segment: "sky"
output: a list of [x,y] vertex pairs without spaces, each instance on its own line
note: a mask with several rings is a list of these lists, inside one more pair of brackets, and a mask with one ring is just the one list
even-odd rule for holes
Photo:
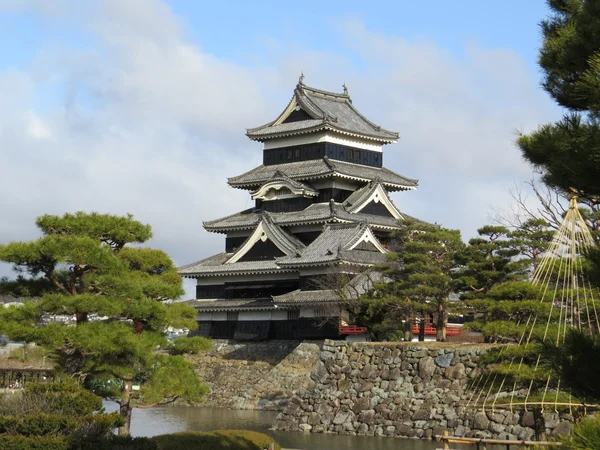
[[[244,173],[261,163],[262,144],[247,140],[244,130],[275,119],[290,100],[301,72],[308,86],[339,92],[345,82],[356,107],[372,121],[401,134],[399,142],[384,148],[384,165],[402,175],[419,179],[419,190],[392,194],[395,204],[406,214],[461,230],[466,241],[494,217],[493,211],[510,208],[510,189],[531,179],[532,171],[514,144],[517,135],[560,117],[561,112],[540,87],[540,73],[536,60],[541,38],[538,23],[549,13],[544,0],[473,0],[285,2],[265,1],[202,2],[187,0],[0,0],[0,243],[37,238],[35,218],[45,213],[60,214],[82,210],[132,215],[153,227],[154,236],[149,245],[167,251],[178,266],[193,262],[224,250],[224,236],[203,231],[202,223],[252,206],[248,192],[227,187],[226,178]],[[0,265],[0,276],[10,274],[8,265]]]

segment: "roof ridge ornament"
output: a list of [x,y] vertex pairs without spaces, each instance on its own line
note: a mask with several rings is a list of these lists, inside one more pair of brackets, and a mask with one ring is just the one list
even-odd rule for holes
[[303,71],[301,71],[301,73],[299,77],[298,83],[299,85],[303,85],[304,83],[303,84],[304,76]]
[[342,86],[343,90],[343,94],[345,95],[349,95],[348,89],[346,85],[345,80]]

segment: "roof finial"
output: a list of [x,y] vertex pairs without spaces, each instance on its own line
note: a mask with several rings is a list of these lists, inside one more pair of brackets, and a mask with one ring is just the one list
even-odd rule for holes
[[301,71],[301,74],[299,78],[299,84],[303,85],[301,84],[303,84],[304,76],[303,71]]
[[344,81],[344,84],[342,85],[343,89],[343,93],[346,95],[348,95],[348,90],[346,85]]

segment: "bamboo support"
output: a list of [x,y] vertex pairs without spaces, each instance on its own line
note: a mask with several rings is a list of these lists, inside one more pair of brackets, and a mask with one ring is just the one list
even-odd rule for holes
[[478,438],[472,438],[448,436],[445,431],[444,435],[437,435],[436,440],[444,443],[444,448],[447,449],[449,443],[475,445],[479,448],[485,449],[485,445],[504,445],[509,446],[513,445],[517,446],[528,446],[535,447],[533,446],[546,447],[559,447],[563,445],[559,442],[539,441],[529,441],[509,440]]

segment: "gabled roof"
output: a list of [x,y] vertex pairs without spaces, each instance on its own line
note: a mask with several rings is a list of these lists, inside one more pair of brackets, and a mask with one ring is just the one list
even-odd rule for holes
[[291,234],[287,232],[273,222],[268,212],[262,212],[261,216],[261,220],[254,231],[226,263],[231,264],[235,263],[240,259],[259,241],[264,241],[269,240],[286,255],[293,255],[302,250],[305,246],[301,241]]
[[[295,255],[277,258],[277,264],[283,267],[330,264],[339,262],[363,265],[371,265],[384,262],[386,259],[385,255],[386,251],[374,235],[368,225],[364,223],[351,223],[347,224],[326,224],[323,231],[310,245]],[[356,249],[358,245],[363,242],[368,243],[372,246],[374,251]]]
[[[251,139],[261,142],[270,139],[319,131],[330,130],[349,135],[361,137],[385,143],[395,142],[399,137],[399,133],[387,130],[371,122],[353,106],[352,101],[345,88],[343,93],[333,93],[305,86],[301,77],[294,91],[294,95],[286,108],[277,119],[259,127],[247,129],[247,136]],[[287,117],[297,110],[302,110],[311,118],[304,120],[286,122]]]
[[277,169],[270,180],[255,191],[251,193],[251,198],[254,199],[260,198],[266,194],[269,189],[283,187],[288,188],[292,194],[313,197],[318,195],[318,191],[313,188],[313,187],[295,180],[289,177],[284,173]]
[[[396,218],[370,214],[349,212],[343,204],[331,201],[329,202],[315,203],[300,211],[276,213],[269,213],[275,223],[281,226],[294,226],[299,225],[322,224],[330,222],[364,222],[378,229],[392,230],[399,228],[399,222]],[[212,221],[207,221],[203,223],[205,230],[213,232],[226,232],[236,230],[244,230],[253,229],[260,220],[262,211],[253,208]],[[410,218],[406,214],[402,213],[404,218]]]
[[321,159],[302,161],[273,165],[261,165],[241,175],[228,179],[228,184],[233,187],[243,189],[255,189],[271,180],[278,171],[295,180],[302,181],[337,177],[366,183],[377,180],[390,191],[405,190],[415,190],[419,181],[405,177],[385,168],[362,165],[347,162],[332,160],[326,156]]
[[401,220],[405,218],[403,216],[390,199],[387,192],[380,182],[376,181],[373,181],[352,193],[343,203],[347,210],[352,213],[356,213],[360,211],[371,202],[380,203],[389,211],[390,215],[396,219]]

